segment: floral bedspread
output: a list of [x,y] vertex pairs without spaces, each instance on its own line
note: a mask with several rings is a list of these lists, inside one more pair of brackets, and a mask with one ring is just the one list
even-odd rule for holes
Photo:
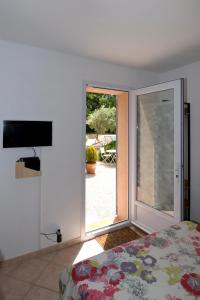
[[114,299],[131,300],[135,299],[150,300],[173,300],[200,299],[200,226],[192,222],[185,221],[160,232],[149,235],[144,238],[126,243],[69,267],[60,275],[60,300],[73,300],[77,299],[84,300],[110,300]]

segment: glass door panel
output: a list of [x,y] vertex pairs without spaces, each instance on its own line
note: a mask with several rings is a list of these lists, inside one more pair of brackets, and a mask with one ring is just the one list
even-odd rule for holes
[[133,123],[137,130],[132,133],[134,137],[133,139],[132,150],[134,154],[133,177],[136,183],[134,187],[133,199],[134,203],[133,208],[133,220],[135,224],[140,226],[149,231],[160,230],[176,223],[182,219],[183,195],[183,121],[183,80],[172,81],[136,90],[133,95],[132,109]]
[[164,90],[137,96],[137,200],[157,210],[161,211],[170,215],[174,215],[174,90],[172,89]]

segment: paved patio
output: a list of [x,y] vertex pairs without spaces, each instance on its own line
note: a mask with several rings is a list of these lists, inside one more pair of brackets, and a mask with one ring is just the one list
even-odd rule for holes
[[116,164],[106,164],[98,161],[95,175],[86,174],[86,230],[91,230],[96,228],[94,227],[99,227],[103,226],[108,225],[107,223],[111,222],[115,218],[116,212]]

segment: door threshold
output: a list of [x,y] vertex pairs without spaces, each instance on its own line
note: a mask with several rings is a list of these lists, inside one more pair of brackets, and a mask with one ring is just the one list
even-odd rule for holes
[[84,240],[84,241],[95,238],[96,236],[108,233],[131,225],[131,222],[128,220],[124,221],[123,221],[117,224],[112,224],[108,226],[98,229],[91,231],[86,233]]
[[116,215],[112,216],[114,217],[106,218],[104,219],[95,223],[94,222],[90,224],[87,224],[86,227],[86,233],[89,232],[97,230],[101,229],[99,228],[104,228],[108,226],[113,226],[111,225],[117,224],[124,221],[125,220],[121,219]]

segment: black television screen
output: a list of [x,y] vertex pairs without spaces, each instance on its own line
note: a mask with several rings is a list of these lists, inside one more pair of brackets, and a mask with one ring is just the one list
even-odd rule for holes
[[52,122],[50,121],[32,121],[4,120],[3,123],[3,148],[27,147],[47,146],[51,146],[52,144]]

